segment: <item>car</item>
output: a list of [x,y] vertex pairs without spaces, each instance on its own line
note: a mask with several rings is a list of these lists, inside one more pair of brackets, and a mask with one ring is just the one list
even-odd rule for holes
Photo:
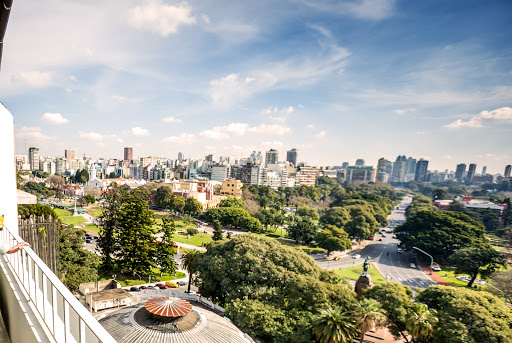
[[146,286],[140,286],[140,288],[139,286],[140,290],[145,290],[149,288]]
[[197,293],[194,291],[185,291],[185,293],[196,295]]
[[433,271],[441,271],[442,270],[440,266],[438,266],[434,265],[432,268]]
[[354,254],[356,255],[352,255],[353,260],[354,259],[357,259],[361,257],[361,255],[359,254]]
[[379,238],[378,241],[382,241],[382,238]]
[[130,288],[129,291],[136,292],[140,292],[140,289],[138,287],[134,287],[134,286]]
[[161,283],[157,283],[156,285],[155,283],[155,287],[161,288],[162,287],[167,287],[165,285]]
[[86,238],[85,241],[87,243],[92,243],[92,240],[90,238]]
[[368,240],[372,240],[373,242],[374,238],[375,237],[371,237],[369,238],[368,239]]
[[181,281],[177,281],[177,283],[179,286],[183,286],[187,285],[187,282],[182,280]]
[[165,289],[168,287],[166,286],[161,284],[154,287],[161,289]]
[[175,283],[171,281],[167,280],[165,283],[166,286],[170,288],[178,288],[179,286],[179,284],[177,283]]
[[416,265],[414,263],[410,263],[410,267],[412,268],[416,268]]
[[386,237],[387,236],[383,233],[382,232],[382,237]]
[[153,286],[147,286],[147,290],[155,290],[157,289]]
[[403,250],[400,248],[398,248],[397,251],[399,253],[403,253]]

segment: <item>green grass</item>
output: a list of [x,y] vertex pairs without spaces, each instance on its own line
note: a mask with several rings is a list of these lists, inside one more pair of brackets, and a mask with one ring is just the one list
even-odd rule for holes
[[176,233],[173,237],[173,241],[181,243],[189,244],[201,247],[203,242],[206,246],[206,244],[212,241],[211,235],[204,233],[201,232],[195,235],[191,235],[189,239],[187,239],[187,233],[185,232],[178,232],[180,233]]
[[293,242],[284,240],[278,240],[281,244],[297,249],[299,249],[303,251],[308,254],[313,254],[325,252],[325,249],[320,248],[316,247],[310,247]]
[[102,209],[96,207],[94,208],[93,208],[89,210],[88,211],[89,214],[94,217],[97,218],[101,215],[103,211],[102,210]]
[[446,281],[450,283],[453,286],[459,287],[463,287],[467,286],[467,282],[461,281],[455,278],[455,277],[459,275],[455,273],[455,268],[451,267],[444,267],[440,268],[443,270],[435,272]]
[[267,237],[276,238],[280,237],[289,238],[288,232],[286,230],[277,228],[275,231],[270,231],[270,230],[265,233]]
[[99,235],[99,227],[94,224],[90,223],[89,223],[85,225],[84,230],[91,232],[96,235]]
[[[354,266],[335,270],[335,274],[342,277],[355,281],[357,280],[363,271],[362,265]],[[385,278],[379,273],[375,267],[371,263],[371,268],[369,269],[369,273],[371,277],[371,281],[374,283],[379,283],[386,282]]]
[[[124,274],[120,275],[118,273],[116,280],[124,287],[131,286],[135,286],[140,284],[149,283],[149,278],[147,275],[141,278],[142,282],[140,280],[137,276],[133,275],[128,275]],[[156,282],[163,282],[167,280],[172,280],[184,278],[186,275],[181,272],[177,272],[176,276],[164,273],[162,277],[160,277],[160,273],[158,269],[154,269],[154,273],[151,276],[151,283]],[[108,280],[112,279],[112,275],[102,275],[99,279],[99,281]]]
[[58,216],[61,221],[65,224],[76,226],[86,222],[85,218],[81,216],[72,216],[71,212],[66,210],[55,208],[54,210]]
[[[175,226],[177,230],[185,230],[188,228],[196,228],[196,224],[194,223],[186,223],[185,221],[181,220],[175,220]],[[156,224],[151,227],[155,230],[158,230],[162,222],[162,218],[165,218],[169,216],[163,216],[157,215],[156,218],[155,223]]]

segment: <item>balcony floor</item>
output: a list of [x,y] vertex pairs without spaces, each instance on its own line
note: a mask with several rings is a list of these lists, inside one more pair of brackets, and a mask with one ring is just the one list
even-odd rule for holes
[[3,318],[0,311],[0,342],[5,343],[9,343],[11,342],[7,333],[7,331],[4,324]]

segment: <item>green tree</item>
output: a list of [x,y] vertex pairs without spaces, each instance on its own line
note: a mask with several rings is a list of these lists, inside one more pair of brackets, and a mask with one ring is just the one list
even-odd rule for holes
[[234,197],[227,197],[226,199],[222,199],[219,205],[221,207],[234,207],[245,208],[246,204],[245,204],[244,200]]
[[94,204],[96,201],[95,197],[91,195],[85,195],[82,197],[87,204]]
[[171,274],[176,271],[176,266],[174,262],[174,255],[175,251],[174,246],[173,237],[176,231],[175,223],[173,219],[169,218],[162,218],[162,222],[160,226],[161,241],[157,244],[156,259],[157,263],[161,273],[166,273]]
[[380,303],[372,299],[364,299],[356,304],[353,314],[356,320],[357,326],[361,335],[360,342],[363,343],[365,334],[370,330],[376,327],[384,324],[387,320],[385,312],[382,308]]
[[86,169],[82,169],[80,172],[80,183],[85,184],[89,181],[89,173]]
[[393,282],[386,282],[375,285],[364,292],[364,297],[373,299],[379,302],[384,310],[386,311],[388,320],[387,326],[393,335],[396,337],[402,336],[405,341],[408,342],[407,336],[405,332],[407,331],[407,320],[408,316],[407,311],[413,308],[414,304],[412,300],[413,293],[409,287],[400,285],[399,283]]
[[327,249],[327,256],[329,256],[331,251],[343,251],[352,248],[352,241],[348,238],[348,234],[344,230],[331,225],[325,225],[324,229],[321,232],[317,233],[315,240],[321,248]]
[[317,220],[319,219],[319,215],[316,209],[303,205],[305,206],[302,206],[298,207],[295,214],[301,217],[308,217],[312,219],[313,220]]
[[276,226],[283,225],[285,220],[283,213],[279,210],[272,208],[261,208],[255,215],[254,213],[254,218],[258,219],[262,225],[264,225],[266,230],[270,226],[274,227]]
[[407,330],[411,335],[413,339],[413,342],[423,342],[427,343],[431,341],[435,327],[438,322],[438,318],[436,317],[437,311],[433,310],[434,309],[429,310],[427,305],[419,303],[415,303],[413,308],[409,309],[407,312],[407,319],[406,324]]
[[332,207],[331,209],[327,210],[320,220],[320,223],[327,224],[335,226],[339,228],[344,228],[347,223],[351,220],[350,212],[346,209],[342,207]]
[[317,227],[315,223],[308,217],[304,217],[299,219],[295,222],[288,228],[288,232],[291,238],[295,239],[297,242],[302,241],[307,244],[314,240],[317,233]]
[[151,273],[151,268],[156,265],[156,245],[152,227],[155,222],[155,214],[149,209],[147,196],[138,189],[130,193],[126,193],[122,200],[120,208],[118,210],[118,233],[115,241],[120,245],[120,249],[115,256],[119,265],[120,271],[136,272],[140,274],[147,274]]
[[353,205],[346,207],[349,211],[351,220],[344,226],[344,230],[352,237],[353,237],[359,241],[373,237],[379,229],[379,224],[373,215],[368,207],[361,205]]
[[434,189],[436,190],[432,191],[432,199],[433,201],[438,200],[443,200],[448,199],[448,195],[446,191],[442,189],[438,188],[440,189]]
[[411,203],[406,209],[405,213],[406,217],[414,216],[414,215],[420,211],[437,211],[437,207],[433,206],[430,198],[426,196],[420,195],[414,197]]
[[183,211],[188,214],[195,216],[197,216],[201,214],[203,210],[203,206],[202,205],[197,199],[190,197],[185,201],[185,207],[184,205]]
[[212,240],[214,241],[218,241],[223,239],[223,227],[219,220],[215,220],[214,223],[213,233]]
[[220,207],[208,210],[204,215],[204,219],[209,222],[213,223],[215,220],[219,220],[222,225],[229,225],[233,227],[244,229],[253,232],[262,232],[262,226],[259,220],[251,216],[247,210],[241,208],[229,207]]
[[187,290],[189,294],[193,275],[196,271],[196,267],[197,261],[202,253],[198,250],[192,250],[194,249],[187,251],[186,253],[182,255],[182,265],[189,275],[188,289]]
[[494,342],[504,343],[509,342],[512,335],[512,314],[509,308],[504,304],[502,299],[487,292],[477,292],[468,288],[437,286],[432,286],[420,291],[416,298],[418,302],[426,304],[429,308],[437,311],[438,322],[434,330],[433,336],[430,342],[435,343],[471,343]]
[[410,248],[415,246],[427,252],[437,258],[446,258],[454,252],[459,249],[467,247],[475,247],[486,248],[490,246],[485,235],[485,229],[482,224],[461,213],[446,211],[420,211],[416,215],[407,218],[407,222],[395,229],[397,237],[405,246]]
[[313,323],[313,333],[320,343],[352,343],[357,333],[357,327],[349,312],[345,312],[339,307],[334,308],[330,308],[321,312],[321,314]]
[[102,204],[102,212],[99,217],[101,225],[100,228],[100,240],[97,246],[102,258],[102,271],[108,273],[116,271],[115,264],[116,261],[115,256],[118,251],[118,246],[116,245],[120,227],[120,216],[119,209],[127,192],[125,189],[121,188],[114,182],[109,186],[108,190],[105,194],[103,203]]
[[460,274],[470,274],[471,279],[467,286],[467,287],[471,287],[479,274],[484,279],[489,277],[501,267],[504,266],[506,261],[500,253],[492,248],[480,248],[470,247],[468,248],[464,248],[457,251],[452,255],[448,259],[450,263],[456,265],[456,272]]
[[172,196],[169,202],[169,208],[179,213],[182,213],[184,209],[185,205],[185,199],[181,196],[177,195],[173,195],[175,196]]
[[172,189],[169,185],[162,185],[157,188],[154,198],[154,201],[155,205],[156,205],[163,208],[171,209],[170,203],[173,196]]

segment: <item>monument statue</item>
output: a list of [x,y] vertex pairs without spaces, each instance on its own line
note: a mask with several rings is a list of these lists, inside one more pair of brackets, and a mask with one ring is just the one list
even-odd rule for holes
[[371,257],[369,256],[367,256],[363,264],[364,274],[367,274],[370,267],[370,263]]
[[367,288],[371,288],[372,284],[371,281],[371,277],[368,271],[370,267],[370,263],[371,257],[367,256],[363,264],[363,272],[360,276],[356,282],[354,291],[360,296],[362,296],[363,290]]

